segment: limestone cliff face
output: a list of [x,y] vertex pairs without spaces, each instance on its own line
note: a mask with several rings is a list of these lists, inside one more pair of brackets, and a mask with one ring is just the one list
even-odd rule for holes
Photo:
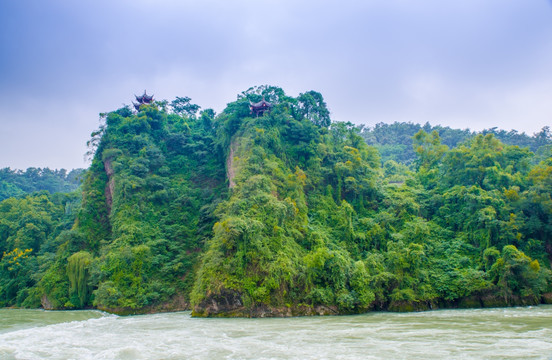
[[43,294],[41,298],[41,304],[43,309],[46,310],[54,310],[56,309],[46,294]]
[[106,185],[105,192],[106,201],[108,213],[109,215],[111,212],[112,204],[113,200],[114,186],[114,179],[113,175],[114,173],[111,159],[107,159],[104,161],[104,165],[105,171],[108,177],[108,181]]
[[222,289],[219,294],[211,294],[204,299],[194,310],[195,315],[210,317],[211,316],[223,315],[231,314],[235,312],[241,313],[245,310],[241,298],[241,294],[235,291],[228,289]]
[[251,318],[280,317],[324,315],[335,315],[339,314],[337,307],[333,306],[318,305],[314,306],[304,305],[278,306],[269,306],[264,304],[260,304],[252,306],[245,306],[242,301],[242,295],[234,290],[227,289],[223,289],[217,294],[211,294],[204,299],[192,312],[193,316],[202,317],[246,317]]

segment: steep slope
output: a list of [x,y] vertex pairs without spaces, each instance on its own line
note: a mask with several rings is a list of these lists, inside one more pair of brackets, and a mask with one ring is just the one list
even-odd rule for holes
[[[526,190],[530,152],[501,144],[491,136],[475,138],[471,147],[449,152],[446,146],[441,145],[437,133],[431,135],[420,132],[414,140],[419,157],[419,173],[415,175],[404,168],[385,168],[388,178],[383,176],[377,151],[366,145],[352,124],[322,122],[328,112],[320,94],[312,92],[294,98],[286,97],[280,89],[263,87],[246,91],[220,115],[219,137],[224,134],[234,176],[230,198],[220,204],[216,212],[218,219],[202,259],[192,295],[195,316],[280,316],[363,312],[370,309],[409,310],[434,308],[442,306],[487,306],[539,303],[542,293],[550,289],[550,270],[539,266],[549,262],[543,250],[535,251],[522,239],[530,234],[514,233],[524,225],[510,225],[514,217],[527,220],[525,205],[509,203],[509,189]],[[252,118],[245,110],[248,103],[259,101],[261,95],[275,105],[271,113]],[[455,215],[451,218],[449,199],[456,197],[455,176],[466,179],[464,191],[472,192],[471,199],[455,198]],[[457,155],[463,152],[483,161],[473,165],[465,159],[466,170],[456,164]],[[532,260],[516,247],[524,248],[540,260]],[[465,216],[460,224],[449,221],[455,217]]]
[[[235,129],[231,143],[241,145],[231,149],[234,161],[240,163],[231,197],[220,205],[217,211],[219,219],[214,228],[214,234],[203,257],[193,294],[194,314],[205,316],[228,315],[251,316],[265,316],[347,312],[368,310],[376,296],[367,284],[368,272],[364,263],[358,261],[368,245],[353,228],[353,216],[365,216],[373,211],[381,190],[376,183],[379,176],[379,158],[375,150],[366,146],[352,125],[334,123],[331,129],[316,122],[328,112],[321,96],[290,98],[270,88],[265,88],[259,93],[245,93],[219,120]],[[244,101],[257,101],[261,95],[277,104],[272,112],[261,117],[241,116],[237,110]],[[313,103],[312,98],[321,99]]]
[[[453,150],[442,144],[438,133],[417,132],[412,140],[417,158],[410,168],[390,161],[382,168],[377,150],[367,145],[353,124],[332,122],[321,94],[311,91],[292,98],[276,87],[263,86],[246,90],[217,117],[212,110],[199,111],[189,98],[178,98],[168,107],[166,101],[143,105],[135,112],[126,107],[104,115],[105,123],[92,137],[94,158],[82,186],[82,203],[79,194],[41,194],[0,202],[0,304],[58,309],[94,307],[121,314],[128,314],[193,308],[195,316],[276,316],[355,313],[380,309],[400,311],[447,307],[502,306],[551,302],[552,208],[550,199],[552,160],[546,152],[538,154],[499,142],[492,134],[478,135]],[[250,105],[264,99],[270,103],[259,117],[250,110]]]
[[225,183],[224,164],[213,147],[213,130],[207,121],[193,117],[182,117],[175,114],[168,114],[154,106],[145,106],[136,115],[124,108],[106,115],[106,126],[97,135],[99,139],[96,154],[83,186],[83,204],[74,229],[74,237],[86,239],[78,249],[92,260],[83,265],[81,282],[87,282],[91,296],[83,296],[76,285],[70,295],[69,304],[78,307],[93,305],[99,308],[120,313],[151,311],[155,309],[184,309],[188,307],[188,290],[192,283],[194,265],[212,226],[211,213],[217,198],[224,195],[226,187]]

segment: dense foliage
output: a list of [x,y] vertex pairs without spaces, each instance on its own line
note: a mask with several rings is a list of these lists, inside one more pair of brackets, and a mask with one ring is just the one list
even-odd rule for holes
[[[181,105],[172,114],[163,109],[166,105],[161,103],[153,106],[145,106],[135,115],[126,108],[105,115],[105,125],[96,136],[101,136],[96,153],[83,187],[83,206],[77,218],[76,230],[84,241],[78,262],[75,266],[78,276],[86,278],[93,291],[71,284],[79,298],[78,306],[91,305],[107,309],[133,309],[186,298],[193,279],[193,266],[206,238],[210,236],[212,224],[212,212],[218,200],[226,192],[223,155],[214,150],[213,112],[207,109],[196,118],[195,113],[182,114]],[[68,275],[76,276],[72,267],[67,269]],[[94,296],[82,296],[83,292]]]
[[[10,198],[0,202],[0,253],[2,257],[0,264],[0,306],[7,306],[12,305],[34,307],[39,306],[41,293],[38,289],[37,284],[42,281],[47,281],[43,275],[51,268],[57,264],[55,254],[62,244],[64,233],[70,231],[75,219],[75,215],[80,203],[80,197],[78,193],[52,195],[44,191],[21,198]],[[63,294],[68,290],[61,284]]]
[[13,170],[9,168],[4,168],[0,170],[0,201],[12,197],[22,196],[35,192],[45,190],[51,193],[64,192],[70,192],[76,190],[80,183],[81,177],[84,172],[84,169],[75,169],[68,172],[64,169],[58,170],[52,170],[48,168],[29,168],[25,171],[17,170]]
[[[414,172],[394,161],[387,161],[382,169],[377,151],[364,143],[356,127],[346,123],[316,124],[295,111],[298,100],[279,95],[272,113],[261,118],[243,117],[231,140],[238,177],[230,198],[219,206],[213,237],[203,258],[193,295],[198,314],[208,312],[211,301],[242,303],[247,308],[258,306],[282,307],[301,304],[335,306],[341,312],[364,311],[374,305],[383,308],[398,307],[405,302],[414,303],[458,300],[474,294],[500,293],[506,303],[517,296],[539,299],[549,285],[550,213],[536,210],[531,162],[532,154],[529,150],[504,145],[492,135],[478,135],[453,151],[441,143],[438,133],[417,132],[411,141],[418,158]],[[218,119],[223,123],[235,123],[237,100]],[[267,99],[273,89],[261,89]],[[253,92],[245,96],[251,101],[257,100]]]
[[[551,141],[545,129],[536,155],[530,148],[504,144],[493,134],[425,130],[407,123],[416,130],[407,140],[416,158],[412,161],[390,156],[383,163],[377,148],[367,145],[367,131],[348,123],[332,123],[323,96],[313,90],[292,98],[279,88],[264,86],[243,91],[219,116],[209,109],[202,111],[186,97],[142,106],[137,113],[126,107],[101,116],[105,122],[89,141],[94,155],[80,192],[66,195],[42,193],[0,202],[0,305],[41,306],[48,308],[80,308],[92,306],[122,313],[193,308],[197,315],[245,315],[331,313],[350,313],[378,309],[404,310],[443,306],[486,306],[539,303],[551,289],[552,223],[552,158],[546,147]],[[270,112],[258,117],[252,116],[248,105],[264,98],[274,105]]]
[[428,122],[424,125],[409,123],[400,123],[396,122],[392,124],[379,123],[370,128],[363,125],[359,125],[360,134],[368,144],[374,146],[379,151],[383,163],[389,160],[392,160],[407,165],[413,164],[417,157],[416,153],[413,146],[413,138],[415,134],[422,130],[428,134],[436,130],[440,137],[441,143],[448,146],[449,148],[453,148],[471,139],[480,134],[484,135],[491,134],[505,144],[510,145],[516,145],[523,148],[527,147],[533,152],[537,154],[537,159],[543,159],[552,154],[552,135],[548,126],[543,127],[541,131],[530,137],[524,133],[520,133],[515,130],[507,131],[494,128],[484,130],[480,132],[473,132],[468,129],[461,130],[448,127],[436,126],[431,126]]

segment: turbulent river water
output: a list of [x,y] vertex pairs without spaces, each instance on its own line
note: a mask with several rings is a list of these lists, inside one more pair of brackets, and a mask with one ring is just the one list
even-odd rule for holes
[[287,318],[267,319],[206,319],[192,318],[188,312],[122,317],[95,311],[52,311],[0,309],[0,359],[552,359],[552,305],[538,307],[462,310],[444,310],[414,313],[374,313],[352,316]]

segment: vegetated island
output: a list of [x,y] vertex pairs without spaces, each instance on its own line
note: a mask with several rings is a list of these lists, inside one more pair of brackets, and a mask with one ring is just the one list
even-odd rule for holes
[[321,94],[312,90],[290,98],[279,87],[261,86],[244,91],[218,115],[211,109],[202,110],[187,97],[158,102],[144,93],[133,105],[100,115],[104,122],[89,142],[92,161],[80,188],[72,193],[20,192],[6,179],[2,187],[14,193],[0,203],[0,306],[41,307],[48,309],[96,308],[119,314],[133,314],[192,309],[193,316],[235,316],[256,317],[363,313],[372,310],[406,311],[445,308],[488,307],[552,303],[552,144],[549,127],[532,136],[493,129],[482,133],[410,124],[377,125],[373,129],[333,121]]

